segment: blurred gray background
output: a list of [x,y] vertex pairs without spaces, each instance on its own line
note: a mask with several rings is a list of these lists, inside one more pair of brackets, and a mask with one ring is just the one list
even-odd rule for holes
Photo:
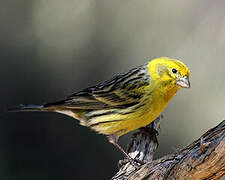
[[[170,153],[190,143],[211,127],[215,126],[224,119],[225,113],[225,67],[225,0],[176,0],[172,1],[152,0],[139,1],[135,0],[112,1],[98,0],[22,0],[18,1],[12,0],[5,1],[0,0],[0,61],[1,100],[0,143],[0,179],[13,180],[40,180],[109,179],[117,170],[117,161],[123,157],[120,152],[107,142],[106,138],[93,132],[86,128],[79,125],[77,121],[63,115],[51,113],[3,113],[6,108],[17,104],[42,103],[58,100],[80,89],[109,78],[114,74],[126,71],[133,67],[143,64],[150,58],[165,56],[181,59],[191,70],[191,89],[182,89],[169,104],[165,112],[165,118],[161,123],[160,145],[157,153],[157,157]],[[125,146],[129,141],[129,135],[121,138],[120,143]]]

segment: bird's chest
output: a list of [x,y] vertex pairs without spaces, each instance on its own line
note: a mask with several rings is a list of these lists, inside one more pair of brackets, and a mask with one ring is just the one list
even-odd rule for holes
[[168,104],[171,99],[172,99],[175,94],[177,90],[178,89],[171,89],[170,91],[164,92],[157,91],[152,94],[151,96],[152,97],[148,99],[148,103],[143,111],[144,112],[141,118],[141,122],[142,121],[144,125],[148,124],[156,119],[164,110]]

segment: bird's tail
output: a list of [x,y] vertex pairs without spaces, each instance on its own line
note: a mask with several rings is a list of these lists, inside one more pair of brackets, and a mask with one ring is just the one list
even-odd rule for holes
[[25,105],[21,104],[21,105],[14,107],[8,109],[9,112],[14,112],[29,111],[44,111],[45,110],[44,105]]
[[62,107],[64,106],[53,106],[57,103],[47,103],[49,104],[39,105],[35,105],[33,104],[29,105],[25,105],[21,104],[21,105],[13,107],[8,109],[8,112],[55,112],[67,115],[68,116],[72,117],[76,119],[80,120],[80,124],[86,126],[87,126],[87,122],[83,120],[83,119],[79,117],[79,113],[78,116],[73,110],[73,109]]

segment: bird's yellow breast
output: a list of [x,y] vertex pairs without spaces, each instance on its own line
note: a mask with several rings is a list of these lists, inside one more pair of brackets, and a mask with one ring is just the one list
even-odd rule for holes
[[[114,135],[118,137],[122,135],[130,132],[139,128],[144,127],[149,124],[157,118],[163,111],[178,89],[176,88],[169,89],[166,93],[161,91],[159,87],[153,87],[159,90],[155,91],[155,90],[151,91],[151,95],[147,95],[142,101],[145,101],[145,105],[141,107],[139,107],[138,111],[128,114],[122,115],[118,113],[119,114],[111,114],[107,116],[103,116],[99,118],[93,119],[93,123],[101,122],[107,119],[108,122],[104,123],[100,123],[97,125],[93,127],[93,129],[102,134],[110,135]],[[139,106],[141,106],[140,103]]]

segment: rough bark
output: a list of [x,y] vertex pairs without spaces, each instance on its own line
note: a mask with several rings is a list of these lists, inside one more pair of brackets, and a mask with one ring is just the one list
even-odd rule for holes
[[157,160],[153,160],[154,153],[158,146],[157,142],[157,138],[160,120],[159,119],[145,128],[148,130],[141,131],[133,137],[130,146],[128,150],[130,156],[135,159],[140,160],[145,163],[136,169],[128,163],[122,165],[119,171],[111,180],[140,180],[144,179],[151,180],[196,180],[217,180],[221,178],[225,173],[225,120],[215,127],[209,130],[204,134],[200,138],[181,150],[165,156]]

